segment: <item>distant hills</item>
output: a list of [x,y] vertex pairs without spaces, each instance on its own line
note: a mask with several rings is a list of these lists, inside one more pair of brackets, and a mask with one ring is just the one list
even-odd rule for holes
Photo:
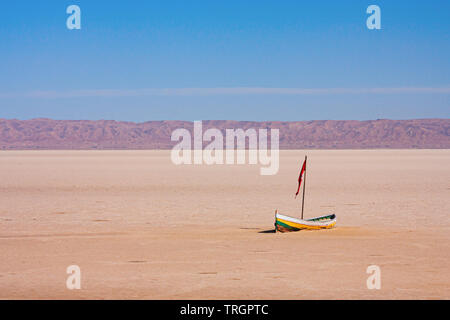
[[[203,121],[203,130],[214,127],[225,133],[225,129],[241,128],[245,130],[249,128],[278,128],[280,132],[280,149],[359,149],[382,148],[450,148],[450,119],[382,120],[361,121],[349,120],[342,121],[328,120],[283,122],[279,121],[253,122],[247,121],[221,121],[217,120]],[[192,132],[193,123],[188,121],[152,121],[140,123],[103,120],[95,121],[79,120],[54,120],[48,119],[14,120],[0,119],[0,149],[8,150],[31,149],[169,149],[177,143],[170,140],[172,131],[178,128],[186,128]]]

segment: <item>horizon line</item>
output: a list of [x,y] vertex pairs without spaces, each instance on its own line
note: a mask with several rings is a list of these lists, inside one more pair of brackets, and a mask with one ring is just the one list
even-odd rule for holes
[[257,123],[272,122],[288,123],[299,122],[307,122],[330,121],[355,121],[359,122],[378,121],[411,121],[444,120],[450,120],[450,118],[438,118],[434,117],[430,118],[421,118],[399,119],[387,118],[367,119],[363,120],[351,119],[338,120],[334,119],[325,119],[303,120],[244,120],[222,119],[210,119],[188,120],[180,120],[182,119],[174,120],[150,120],[138,122],[138,121],[123,120],[105,119],[60,119],[41,117],[24,119],[12,118],[1,118],[0,116],[0,121],[34,121],[38,120],[61,121],[81,121],[100,122],[104,121],[111,122],[119,122],[141,124],[151,122],[185,122],[192,123],[200,121],[201,122],[205,122],[216,121],[225,122],[229,121],[234,122],[253,122]]

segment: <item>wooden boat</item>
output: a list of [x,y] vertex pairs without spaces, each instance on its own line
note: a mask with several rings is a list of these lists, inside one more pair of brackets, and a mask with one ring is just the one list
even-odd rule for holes
[[303,230],[313,230],[328,229],[333,228],[336,224],[336,215],[332,214],[321,216],[309,219],[303,219],[304,203],[305,197],[306,175],[306,166],[307,158],[305,155],[305,159],[301,168],[300,173],[298,180],[298,187],[296,192],[295,197],[299,194],[302,183],[303,176],[304,174],[303,187],[303,193],[302,204],[301,219],[295,218],[288,216],[280,214],[276,209],[275,213],[275,231],[284,232],[296,231]]
[[326,215],[314,218],[304,220],[287,216],[276,212],[275,215],[275,227],[276,231],[282,232],[286,232],[304,230],[310,230],[329,229],[334,227],[336,223],[336,215],[334,214]]

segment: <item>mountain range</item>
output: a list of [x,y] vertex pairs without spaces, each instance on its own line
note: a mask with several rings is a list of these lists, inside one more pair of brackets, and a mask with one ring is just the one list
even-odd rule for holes
[[[247,128],[262,129],[279,129],[280,149],[360,149],[383,148],[450,148],[450,119],[430,119],[396,120],[381,119],[367,121],[345,120],[331,120],[297,121],[288,122],[282,121],[267,121],[261,122],[243,121],[213,120],[203,121],[203,132],[209,128],[216,128],[225,133],[225,129]],[[185,128],[192,132],[194,122],[186,121],[151,121],[139,123],[108,120],[56,120],[39,118],[28,120],[0,119],[0,149],[7,150],[36,149],[169,149],[179,142],[171,140],[171,133],[178,128]]]

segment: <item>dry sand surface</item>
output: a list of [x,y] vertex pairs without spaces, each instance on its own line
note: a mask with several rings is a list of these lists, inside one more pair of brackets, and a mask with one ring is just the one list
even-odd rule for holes
[[[350,299],[358,298],[427,299],[450,298],[450,150],[368,150],[364,151],[308,151],[308,163],[305,218],[333,212],[338,216],[337,229],[288,233],[272,233],[275,208],[287,215],[298,216],[301,202],[293,198],[300,163],[305,151],[281,151],[279,174],[272,176],[259,176],[259,165],[173,165],[168,151],[0,151],[0,299],[77,299],[81,298],[112,299]],[[67,290],[66,285],[66,267],[74,264],[81,268],[81,290]],[[368,290],[366,284],[368,266],[373,264],[381,268],[381,290]]]

